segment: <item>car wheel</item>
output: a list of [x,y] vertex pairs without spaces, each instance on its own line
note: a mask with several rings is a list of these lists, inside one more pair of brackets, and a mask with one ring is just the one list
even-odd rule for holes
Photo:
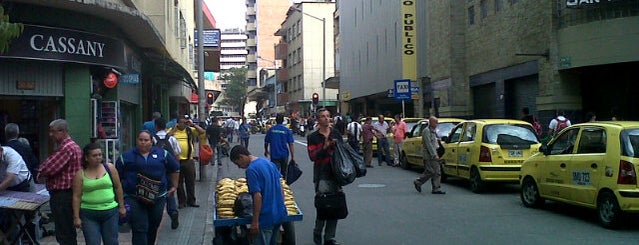
[[402,152],[402,153],[399,160],[401,168],[405,169],[409,169],[410,167],[410,166],[407,160],[406,156],[404,152]]
[[614,194],[610,192],[602,192],[599,196],[597,202],[597,208],[599,220],[602,226],[606,228],[614,228],[618,227],[618,226],[621,221],[622,217],[622,212],[620,208],[617,200]]
[[526,177],[522,183],[520,195],[522,203],[527,207],[536,208],[541,207],[544,203],[544,199],[540,197],[539,191],[533,178],[531,177]]
[[485,184],[481,179],[481,177],[476,167],[474,167],[471,169],[470,176],[470,188],[472,192],[476,193],[480,193],[483,191]]

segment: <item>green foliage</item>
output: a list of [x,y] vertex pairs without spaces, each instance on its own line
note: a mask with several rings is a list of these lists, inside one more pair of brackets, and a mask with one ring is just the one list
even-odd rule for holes
[[18,37],[22,32],[24,28],[23,24],[19,23],[9,23],[9,16],[4,13],[4,9],[2,5],[0,5],[0,53],[4,53],[4,52],[8,51],[10,42],[12,38]]
[[225,98],[220,101],[220,105],[221,104],[233,107],[235,111],[239,111],[240,115],[244,115],[243,111],[246,101],[247,97],[246,93],[247,87],[246,76],[247,68],[231,68],[220,76],[220,80],[223,80],[227,82],[225,93]]

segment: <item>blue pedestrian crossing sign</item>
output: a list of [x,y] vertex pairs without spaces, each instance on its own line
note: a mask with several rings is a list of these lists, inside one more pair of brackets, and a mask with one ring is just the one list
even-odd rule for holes
[[400,80],[394,80],[394,98],[397,100],[410,100],[412,99],[411,92],[411,80],[409,79],[402,79]]

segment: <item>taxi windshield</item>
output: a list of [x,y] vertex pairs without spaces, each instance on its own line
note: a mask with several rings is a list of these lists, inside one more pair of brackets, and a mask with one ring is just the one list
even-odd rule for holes
[[534,144],[538,143],[537,137],[531,127],[526,125],[519,125],[497,124],[489,125],[484,128],[484,136],[483,143],[505,145],[509,145]]
[[621,132],[620,137],[622,148],[622,155],[631,157],[635,158],[639,158],[639,129],[626,129]]
[[445,136],[448,136],[453,127],[458,123],[446,122],[448,123],[439,123],[437,126],[437,134],[438,138],[441,138]]

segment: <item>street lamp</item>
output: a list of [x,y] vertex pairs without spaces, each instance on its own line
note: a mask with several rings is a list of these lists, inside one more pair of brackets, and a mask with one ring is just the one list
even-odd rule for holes
[[291,6],[290,8],[302,14],[310,17],[317,20],[322,21],[322,58],[323,62],[322,67],[322,103],[323,103],[322,107],[326,107],[326,86],[325,82],[326,78],[326,27],[326,19],[317,17],[304,12],[303,11],[303,10],[296,7]]

